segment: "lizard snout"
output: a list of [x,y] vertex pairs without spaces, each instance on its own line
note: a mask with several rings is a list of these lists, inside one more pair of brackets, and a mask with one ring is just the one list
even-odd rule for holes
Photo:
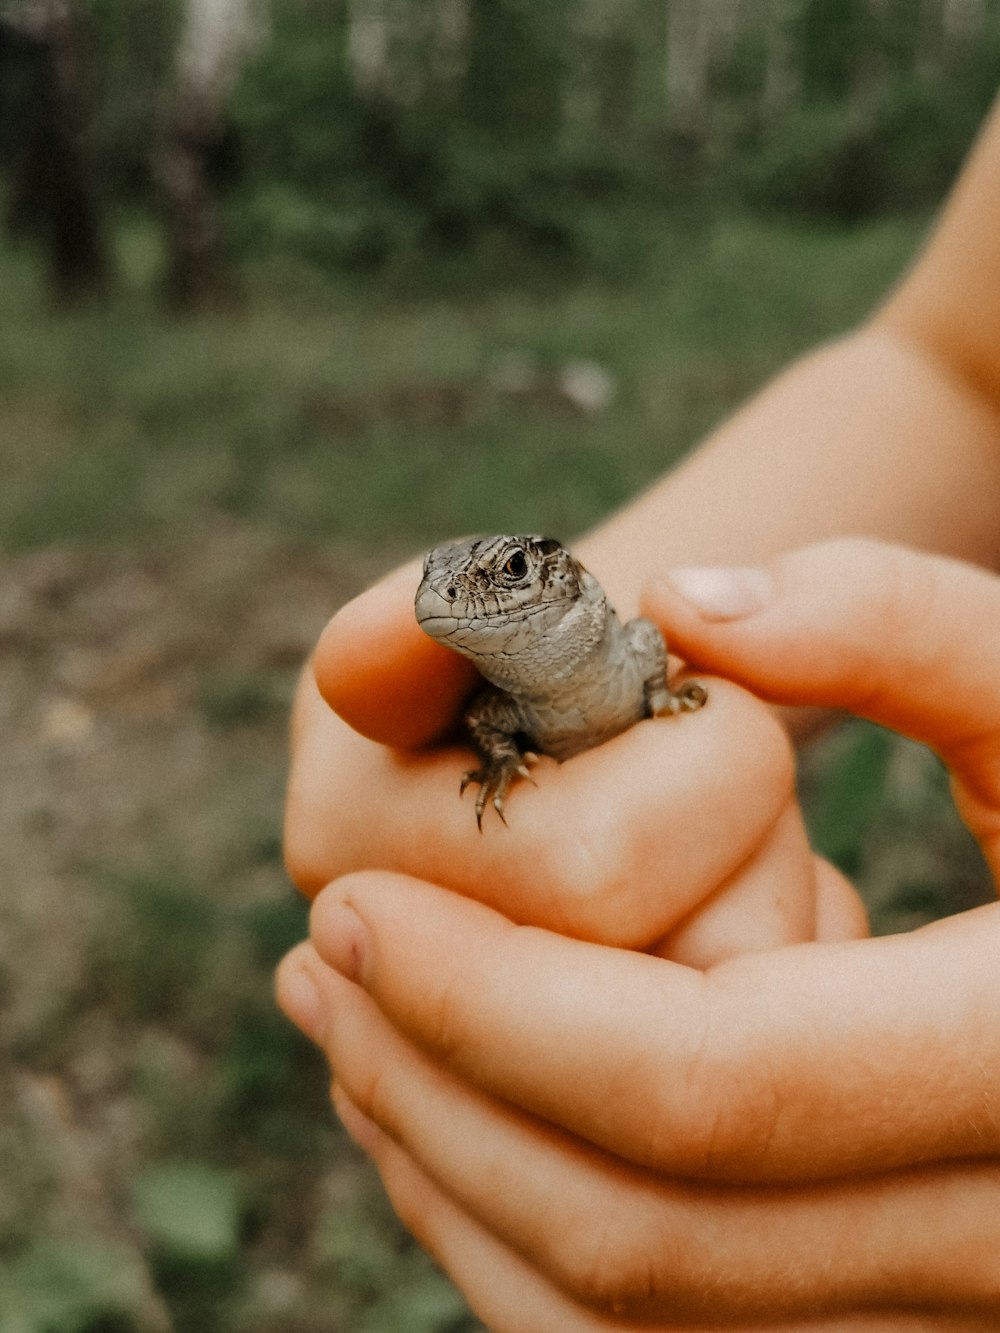
[[433,638],[439,637],[453,628],[456,620],[453,603],[458,591],[453,587],[447,587],[445,594],[425,579],[418,588],[415,599],[415,612],[416,618],[422,629]]

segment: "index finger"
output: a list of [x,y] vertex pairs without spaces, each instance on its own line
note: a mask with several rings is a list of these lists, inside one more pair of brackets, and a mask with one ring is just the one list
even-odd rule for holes
[[478,677],[472,664],[425,635],[414,618],[414,596],[420,577],[419,559],[400,568],[344,606],[327,625],[319,641],[312,664],[318,690],[331,708],[356,731],[376,742],[403,749],[414,749],[437,738],[455,721],[461,704]]

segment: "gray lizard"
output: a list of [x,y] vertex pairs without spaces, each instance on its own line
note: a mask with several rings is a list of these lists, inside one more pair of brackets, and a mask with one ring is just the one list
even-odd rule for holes
[[700,708],[707,700],[706,688],[697,681],[685,681],[673,692],[666,680],[667,650],[661,631],[650,621],[639,617],[622,625],[597,580],[555,539],[526,535],[497,535],[438,546],[427,554],[414,606],[418,623],[429,636],[471,659],[489,683],[472,698],[463,719],[481,767],[466,773],[460,788],[477,783],[476,817],[479,828],[489,799],[503,821],[507,793],[516,776],[529,777],[529,767],[539,751],[561,761],[614,737],[645,717]]

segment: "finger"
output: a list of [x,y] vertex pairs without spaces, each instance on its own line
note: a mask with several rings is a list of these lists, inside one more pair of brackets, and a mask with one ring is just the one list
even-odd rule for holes
[[[539,1271],[464,1210],[419,1167],[410,1154],[363,1115],[339,1088],[334,1095],[336,1107],[352,1137],[372,1156],[391,1202],[403,1223],[461,1290],[472,1310],[493,1333],[548,1333],[556,1328],[565,1333],[656,1333],[657,1327],[678,1333],[712,1333],[735,1325],[720,1313],[706,1322],[644,1320],[638,1324],[617,1316],[605,1317],[570,1299]],[[840,1315],[753,1321],[753,1333],[979,1333],[990,1324],[981,1311],[964,1315],[903,1309],[896,1313],[864,1311]],[[735,1326],[749,1332],[750,1327],[741,1315]]]
[[368,738],[394,747],[415,748],[436,738],[455,722],[462,700],[478,678],[470,662],[432,640],[420,630],[414,615],[414,597],[420,577],[420,561],[414,561],[399,569],[342,608],[323,631],[314,656],[313,670],[320,695],[350,726]]
[[1000,907],[981,908],[908,935],[846,944],[806,945],[733,959],[705,974],[664,961],[519,927],[485,907],[404,877],[371,874],[352,876],[323,892],[313,909],[313,940],[325,962],[359,979],[391,1022],[473,1083],[629,1160],[680,1175],[735,1180],[798,1180],[874,1170],[936,1158],[981,1157],[1000,1148],[1000,978],[995,963],[1000,939]]
[[[545,798],[517,820],[518,837],[483,845],[449,786],[468,761],[449,752],[447,774],[440,755],[375,754],[328,714],[319,692],[359,731],[405,745],[426,739],[453,718],[462,687],[450,667],[462,661],[421,635],[411,612],[416,565],[398,571],[344,609],[329,625],[314,656],[314,679],[304,679],[297,705],[284,846],[289,874],[310,895],[336,875],[370,865],[377,846],[381,864],[471,892],[516,917],[588,937],[646,948],[742,863],[791,797],[791,760],[785,739],[760,711],[754,720],[720,687],[711,724],[697,739],[686,726],[688,744],[663,755],[653,781],[641,782],[642,763],[619,763],[595,781],[588,756],[545,776]],[[740,917],[760,947],[772,947],[810,936],[812,893],[808,879],[800,897],[783,916],[747,909]],[[705,837],[702,809],[711,804],[727,839]],[[432,838],[427,837],[428,801],[443,814]],[[753,769],[754,803],[747,802],[748,767]],[[375,785],[382,799],[374,806],[367,795]],[[530,794],[521,784],[519,808]],[[647,818],[641,829],[636,816],[645,810]],[[562,779],[571,770],[576,783]]]
[[[402,1038],[363,993],[320,965],[315,957],[307,961],[330,1017],[324,1042],[338,1081],[349,1097],[463,1212],[535,1267],[570,1300],[604,1317],[689,1323],[739,1321],[871,1308],[904,1295],[912,1308],[979,1307],[996,1297],[990,1248],[1000,1194],[1000,1171],[995,1167],[917,1170],[867,1181],[810,1188],[710,1188],[669,1181],[623,1164],[462,1085]],[[836,1264],[830,1264],[829,1237],[838,1238]]]
[[832,943],[865,938],[870,934],[867,910],[858,892],[836,868],[810,852],[797,805],[788,806],[767,839],[741,868],[649,951],[687,966],[704,969],[745,953],[770,950],[809,940]]
[[995,630],[1000,620],[1000,579],[972,565],[871,541],[852,539],[823,543],[785,556],[765,571],[681,570],[647,588],[643,610],[669,631],[672,646],[691,661],[731,677],[774,702],[842,707],[930,744],[951,767],[964,789],[979,837],[993,845],[1000,833],[1000,657]]
[[859,893],[840,871],[824,860],[816,858],[816,940],[823,943],[844,942],[866,938],[870,932],[867,909]]
[[[560,766],[547,759],[535,769],[536,785],[518,784],[507,803],[507,827],[491,818],[479,832],[471,805],[458,797],[459,776],[469,761],[459,748],[441,748],[419,754],[372,746],[328,712],[303,730],[290,781],[286,844],[289,873],[310,894],[334,877],[373,865],[410,873],[490,903],[515,920],[630,947],[648,947],[748,861],[794,798],[794,768],[787,736],[768,710],[739,688],[721,680],[713,685],[710,706],[682,717],[652,719]],[[804,893],[812,892],[807,843],[800,827],[799,863],[806,873]],[[795,923],[777,942],[804,937]],[[322,715],[323,703],[313,694],[313,707]]]
[[[373,1130],[343,1094],[335,1094],[335,1105],[347,1128],[374,1160],[392,1205],[405,1226],[454,1281],[479,1319],[495,1333],[536,1333],[557,1329],[570,1333],[627,1333],[629,1327],[616,1319],[611,1321],[584,1309],[561,1293],[530,1264],[469,1216],[417,1166],[409,1155],[386,1135]],[[640,1333],[655,1333],[646,1323]]]
[[650,950],[660,956],[701,970],[746,952],[769,950],[818,938],[816,877],[819,864],[809,847],[798,805],[791,802],[749,860],[715,889],[711,896],[676,925]]

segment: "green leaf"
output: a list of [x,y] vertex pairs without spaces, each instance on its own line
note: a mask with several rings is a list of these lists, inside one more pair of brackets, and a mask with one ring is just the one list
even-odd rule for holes
[[112,1321],[136,1318],[135,1328],[148,1326],[139,1313],[149,1302],[148,1278],[140,1256],[134,1251],[114,1242],[88,1243],[77,1237],[65,1240],[43,1239],[6,1265],[0,1265],[0,1327],[7,1333],[79,1333],[104,1321],[109,1328]]
[[469,1327],[468,1310],[462,1297],[446,1278],[426,1264],[422,1264],[414,1275],[383,1295],[377,1302],[366,1310],[360,1321],[360,1333],[446,1333],[458,1326]]
[[860,863],[863,842],[873,815],[879,806],[894,742],[891,733],[868,723],[857,723],[842,737],[842,745],[826,767],[818,786],[807,804],[806,815],[811,840],[816,850],[850,874]]
[[222,1263],[231,1259],[237,1250],[240,1206],[235,1178],[230,1172],[207,1164],[174,1162],[156,1165],[143,1172],[135,1183],[134,1200],[139,1221],[158,1247],[173,1258],[206,1263]]

